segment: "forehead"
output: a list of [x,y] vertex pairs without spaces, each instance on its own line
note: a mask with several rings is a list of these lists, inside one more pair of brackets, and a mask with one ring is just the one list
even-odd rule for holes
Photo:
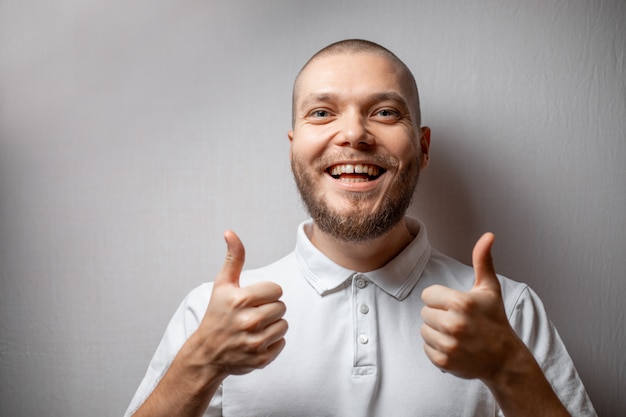
[[312,96],[327,94],[338,95],[369,95],[381,93],[395,93],[406,98],[409,94],[406,84],[402,82],[402,72],[391,60],[384,56],[368,53],[356,53],[354,54],[338,54],[319,57],[308,64],[299,77],[297,89],[298,103]]

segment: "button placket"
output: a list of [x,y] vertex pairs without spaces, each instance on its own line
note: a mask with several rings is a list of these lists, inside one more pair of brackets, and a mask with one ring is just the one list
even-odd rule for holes
[[364,274],[356,274],[353,279],[352,292],[353,320],[354,326],[353,330],[354,344],[354,360],[355,374],[361,375],[365,375],[374,373],[376,368],[377,348],[378,343],[377,338],[376,311],[372,308],[375,304],[376,288]]

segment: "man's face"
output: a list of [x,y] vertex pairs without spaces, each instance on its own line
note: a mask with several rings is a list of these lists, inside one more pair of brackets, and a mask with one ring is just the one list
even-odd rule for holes
[[294,112],[294,128],[289,132],[292,168],[296,182],[306,206],[316,225],[323,231],[343,241],[358,242],[378,237],[388,231],[401,220],[410,203],[418,178],[420,169],[427,165],[429,130],[419,128],[415,121],[416,117],[408,88],[404,84],[401,72],[386,58],[374,54],[358,53],[346,55],[334,55],[317,58],[303,71],[298,82]]

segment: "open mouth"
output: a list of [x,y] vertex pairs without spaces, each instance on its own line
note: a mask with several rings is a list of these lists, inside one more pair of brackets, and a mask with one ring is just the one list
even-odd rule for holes
[[366,182],[375,180],[387,171],[380,166],[367,164],[339,164],[327,168],[326,172],[335,179],[344,182]]

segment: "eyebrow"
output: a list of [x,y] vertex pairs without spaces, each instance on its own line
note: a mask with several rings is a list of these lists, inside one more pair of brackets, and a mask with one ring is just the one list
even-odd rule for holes
[[[367,97],[367,102],[395,101],[408,108],[408,103],[404,97],[396,92],[392,91],[387,92],[373,93]],[[313,103],[333,101],[338,98],[338,94],[321,92],[322,93],[313,93],[305,97],[302,101],[299,107],[301,108],[306,108]]]
[[388,101],[394,101],[399,103],[405,106],[408,106],[406,99],[401,95],[395,92],[391,91],[389,92],[376,93],[370,96],[370,100],[373,102]]
[[300,104],[299,108],[304,108],[308,107],[311,103],[322,102],[333,101],[337,96],[331,93],[313,93],[305,97]]

